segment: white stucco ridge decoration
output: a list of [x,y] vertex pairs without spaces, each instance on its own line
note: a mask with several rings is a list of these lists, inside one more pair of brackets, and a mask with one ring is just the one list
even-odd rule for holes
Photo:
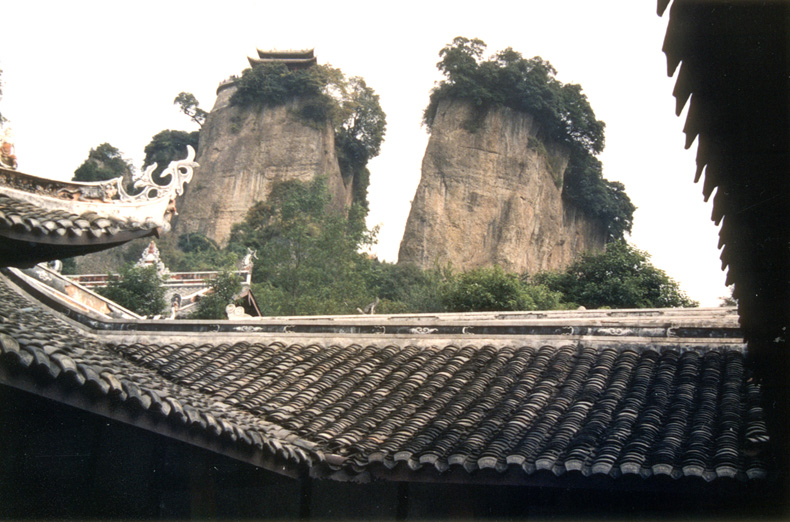
[[121,177],[99,182],[61,182],[3,169],[0,173],[0,193],[35,205],[47,210],[64,210],[80,215],[92,212],[105,217],[127,222],[152,225],[164,231],[170,231],[170,218],[176,214],[175,199],[184,193],[184,185],[192,179],[194,170],[199,165],[194,161],[195,150],[187,144],[187,154],[185,159],[172,161],[158,178],[167,182],[162,185],[153,179],[156,163],[133,177],[135,191],[132,195],[126,192]]

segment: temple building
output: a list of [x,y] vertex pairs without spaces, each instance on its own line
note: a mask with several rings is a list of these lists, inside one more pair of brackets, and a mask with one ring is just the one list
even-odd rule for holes
[[302,50],[287,50],[279,51],[275,50],[265,51],[260,49],[256,49],[258,57],[247,57],[251,67],[255,67],[257,65],[273,63],[282,63],[292,70],[296,70],[309,68],[317,63],[317,58],[314,53],[314,49]]
[[[713,206],[739,308],[545,311],[535,312],[239,318],[219,321],[150,320],[111,309],[103,314],[50,291],[48,267],[15,268],[165,230],[171,192],[159,188],[166,203],[141,226],[112,186],[74,187],[2,171],[0,235],[13,242],[0,253],[0,467],[0,518],[302,518],[371,519],[446,518],[715,517],[784,518],[788,516],[788,279],[789,139],[787,22],[790,4],[775,2],[723,2],[673,0],[664,48],[671,73],[680,65],[675,93],[679,110],[689,102],[686,130],[689,145],[699,137],[698,164],[707,197],[718,187]],[[669,0],[658,0],[659,14],[668,8]]]
[[248,56],[246,60],[250,62],[250,67],[270,63],[284,63],[290,70],[306,69],[316,64],[317,60],[314,49],[295,50],[283,51],[264,51],[260,49],[255,49],[258,53],[258,57]]

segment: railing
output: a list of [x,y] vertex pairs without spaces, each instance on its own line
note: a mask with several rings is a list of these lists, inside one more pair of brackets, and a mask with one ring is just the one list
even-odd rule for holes
[[[219,272],[215,271],[198,271],[196,272],[175,272],[167,274],[163,277],[163,286],[197,286],[210,284],[210,281],[216,278]],[[80,274],[78,275],[65,275],[66,278],[83,286],[91,288],[106,286],[112,280],[119,277],[117,274]],[[242,279],[242,285],[250,286],[251,282],[251,272],[247,270],[241,270],[233,272]]]

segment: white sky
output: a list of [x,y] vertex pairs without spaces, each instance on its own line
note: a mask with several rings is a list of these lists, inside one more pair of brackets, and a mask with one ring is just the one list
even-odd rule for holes
[[441,78],[435,66],[439,50],[456,36],[478,37],[487,43],[489,54],[509,46],[529,57],[540,55],[558,70],[558,80],[581,84],[597,116],[606,123],[606,148],[601,157],[606,178],[623,182],[637,209],[631,243],[651,254],[653,263],[681,283],[681,287],[704,306],[717,306],[719,297],[728,294],[719,260],[717,228],[710,221],[711,204],[702,202],[701,185],[693,185],[696,143],[685,151],[682,130],[685,115],[674,116],[673,79],[666,77],[666,60],[661,50],[667,19],[656,16],[655,2],[567,0],[374,2],[368,1],[157,1],[139,0],[134,2],[17,0],[3,2],[3,28],[0,32],[0,67],[4,84],[0,109],[14,132],[21,171],[43,176],[68,180],[93,147],[108,141],[141,167],[144,147],[161,129],[196,129],[171,101],[181,91],[193,92],[207,111],[214,105],[216,84],[248,66],[246,57],[259,49],[315,48],[320,63],[329,63],[351,76],[362,76],[378,94],[389,123],[381,154],[370,163],[371,176],[369,225],[381,224],[377,252],[380,258],[395,262],[410,204],[420,178],[420,167],[428,136],[420,121],[432,85]]

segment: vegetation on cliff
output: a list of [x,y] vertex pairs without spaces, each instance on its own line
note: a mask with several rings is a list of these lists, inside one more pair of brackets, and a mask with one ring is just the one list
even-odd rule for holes
[[298,115],[307,122],[313,124],[323,124],[328,121],[333,125],[338,159],[343,177],[353,178],[354,200],[367,209],[367,190],[369,183],[368,161],[379,154],[386,129],[386,117],[379,103],[379,96],[359,77],[348,78],[338,69],[325,65],[317,65],[306,69],[292,70],[282,63],[261,64],[244,70],[235,83],[236,90],[231,97],[231,105],[242,107],[278,106],[298,98],[302,100]]
[[182,92],[178,94],[173,103],[179,105],[181,111],[189,117],[195,123],[202,127],[208,116],[208,112],[199,107],[199,103],[196,97],[192,93],[186,92]]
[[[309,183],[293,181],[276,184],[270,198],[253,206],[243,222],[234,226],[228,246],[222,249],[212,241],[196,233],[180,236],[179,249],[162,247],[162,259],[171,270],[195,270],[228,265],[253,248],[261,261],[254,264],[252,288],[264,315],[354,314],[372,302],[377,302],[376,313],[504,311],[575,308],[581,304],[589,308],[608,307],[661,307],[694,305],[666,274],[649,263],[649,257],[622,241],[612,242],[604,254],[584,256],[564,272],[539,274],[531,278],[524,274],[509,273],[497,266],[459,272],[448,266],[422,270],[413,266],[382,262],[364,253],[375,240],[376,230],[368,230],[356,213],[363,212],[356,206],[348,217],[331,208],[325,180],[319,178]],[[224,318],[224,307],[215,303],[207,317]]]
[[603,178],[601,165],[595,156],[604,149],[604,123],[596,119],[590,104],[578,84],[564,84],[555,78],[556,71],[549,62],[539,57],[527,59],[510,47],[486,59],[482,58],[487,45],[481,40],[458,37],[440,51],[437,67],[446,76],[431,92],[429,104],[424,112],[423,121],[430,131],[440,102],[449,99],[467,99],[476,109],[476,118],[468,123],[468,130],[474,131],[490,107],[503,106],[532,115],[540,125],[540,137],[565,144],[570,151],[570,160],[564,180],[563,197],[592,217],[599,219],[607,228],[611,239],[622,238],[626,232],[630,232],[635,208],[626,194],[622,184],[610,182]]

